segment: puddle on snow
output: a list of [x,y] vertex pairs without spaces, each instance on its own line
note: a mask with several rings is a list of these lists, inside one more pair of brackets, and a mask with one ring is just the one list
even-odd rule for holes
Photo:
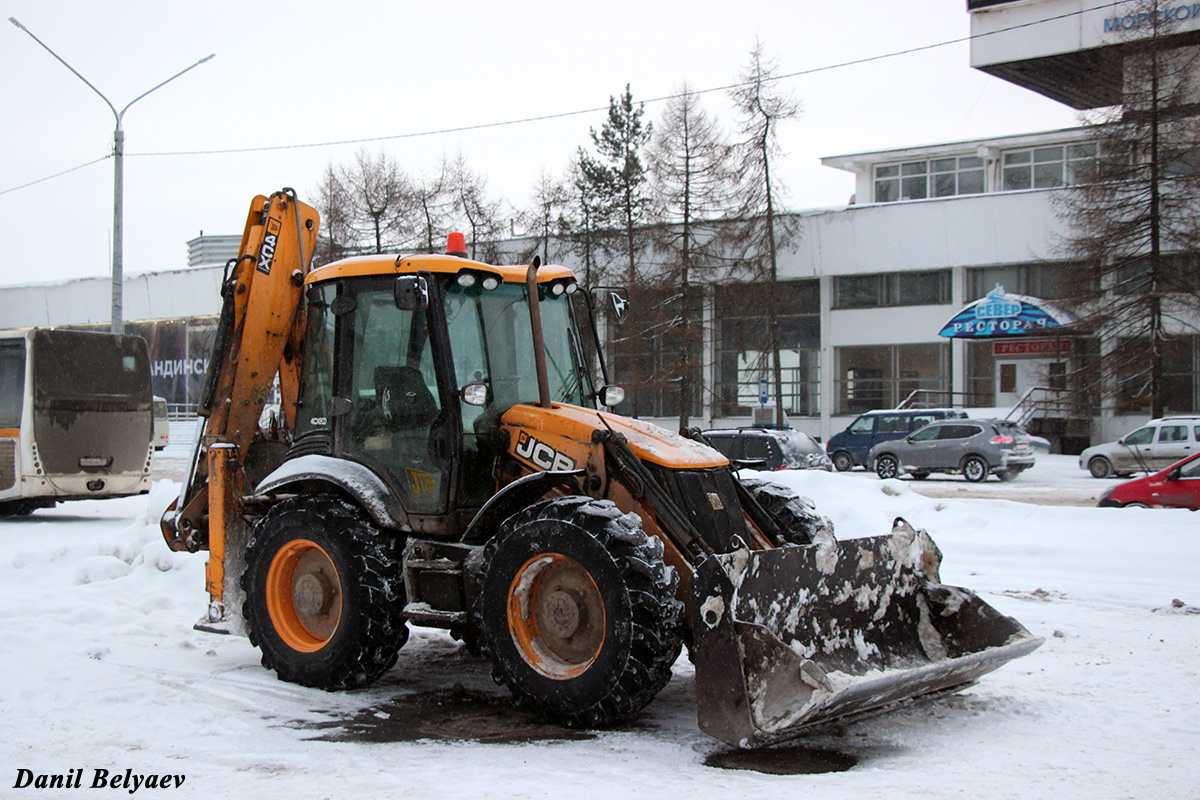
[[750,750],[724,750],[711,754],[704,762],[706,766],[727,769],[734,769],[781,775],[819,774],[848,771],[858,764],[857,757],[837,752],[797,746],[784,746]]
[[593,739],[593,733],[565,728],[540,721],[536,716],[513,707],[509,697],[468,689],[457,685],[451,689],[401,695],[367,708],[348,718],[312,724],[300,723],[301,727],[324,731],[313,739],[324,741],[381,743],[426,740],[453,741],[470,741],[499,744]]

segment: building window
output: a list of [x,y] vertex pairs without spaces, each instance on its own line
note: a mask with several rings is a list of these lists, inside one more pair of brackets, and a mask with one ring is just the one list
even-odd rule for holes
[[[1185,253],[1165,253],[1160,256],[1158,276],[1158,289],[1186,288],[1200,285],[1200,261],[1195,254]],[[1148,293],[1154,290],[1150,256],[1146,255],[1129,260],[1117,267],[1113,291],[1120,295],[1132,295]]]
[[779,327],[781,373],[784,410],[791,416],[819,416],[820,345],[819,284],[816,280],[778,282],[775,286],[765,283],[724,285],[715,288],[714,309],[716,321],[715,356],[714,417],[749,416],[759,403],[764,379],[769,402],[775,398],[769,349],[767,299],[774,293]]
[[837,414],[855,414],[876,409],[894,408],[914,392],[922,390],[932,395],[949,396],[950,346],[944,343],[865,346],[835,348],[835,356],[838,367],[837,392]]
[[1050,188],[1083,182],[1096,169],[1098,148],[1096,143],[1081,143],[1077,144],[1051,146],[1009,151],[1003,153],[1002,186],[1004,192],[1034,188]]
[[[697,417],[701,415],[700,399],[702,378],[703,292],[695,286],[689,292],[685,309],[683,294],[677,290],[642,287],[632,301],[628,318],[610,326],[608,349],[612,380],[626,388],[626,400],[615,409],[618,413],[639,417],[679,417],[685,400],[682,396],[685,349],[690,355],[687,361],[688,416]],[[689,323],[684,325],[685,311]]]
[[893,306],[942,305],[951,301],[951,270],[934,270],[930,271],[885,273],[834,277],[833,287],[833,309],[873,308]]
[[1044,299],[1059,299],[1073,296],[1080,281],[1087,281],[1089,289],[1095,280],[1094,271],[1082,270],[1078,264],[1060,263],[1056,264],[1022,264],[968,269],[966,276],[967,303],[984,297],[998,285],[1003,286],[1006,292]]
[[889,202],[982,193],[985,188],[983,159],[975,156],[963,156],[880,165],[875,167],[875,202]]
[[[1190,414],[1200,410],[1200,336],[1181,336],[1165,340],[1163,351],[1163,402],[1167,413]],[[1118,412],[1125,414],[1149,413],[1151,408],[1150,349],[1148,340],[1123,338],[1118,340],[1117,353],[1125,355],[1118,367],[1120,389],[1117,399]]]

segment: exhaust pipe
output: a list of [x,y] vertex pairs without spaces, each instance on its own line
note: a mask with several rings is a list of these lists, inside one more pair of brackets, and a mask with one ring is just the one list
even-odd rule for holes
[[535,363],[539,395],[539,406],[550,409],[552,405],[547,369],[542,325],[540,313],[540,303],[537,282],[537,272],[541,264],[540,256],[535,255],[528,269],[526,280]]

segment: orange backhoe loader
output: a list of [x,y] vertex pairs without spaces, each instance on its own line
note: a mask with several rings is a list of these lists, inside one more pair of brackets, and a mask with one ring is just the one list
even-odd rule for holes
[[[561,266],[493,266],[467,259],[461,234],[451,234],[447,254],[353,257],[309,271],[318,225],[318,214],[287,190],[251,203],[239,258],[227,270],[221,319],[200,412],[206,419],[188,478],[161,525],[172,550],[209,550],[207,585],[211,600],[203,629],[246,633],[283,680],[330,690],[367,684],[394,665],[410,624],[447,628],[492,659],[495,678],[546,718],[571,726],[600,726],[631,717],[664,687],[684,644],[694,662],[699,724],[705,732],[739,747],[761,746],[917,697],[962,687],[1041,642],[967,590],[939,584],[939,552],[928,536],[899,520],[888,536],[836,542],[828,523],[803,499],[771,483],[739,478],[730,462],[691,431],[678,434],[603,410],[621,402],[621,390],[593,377],[599,350],[591,298]],[[278,374],[279,414],[263,413]]]

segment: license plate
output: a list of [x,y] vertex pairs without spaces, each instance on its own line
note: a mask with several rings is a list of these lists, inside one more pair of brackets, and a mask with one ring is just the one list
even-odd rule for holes
[[101,457],[81,457],[79,460],[80,467],[106,467],[110,465],[112,460],[111,458]]

